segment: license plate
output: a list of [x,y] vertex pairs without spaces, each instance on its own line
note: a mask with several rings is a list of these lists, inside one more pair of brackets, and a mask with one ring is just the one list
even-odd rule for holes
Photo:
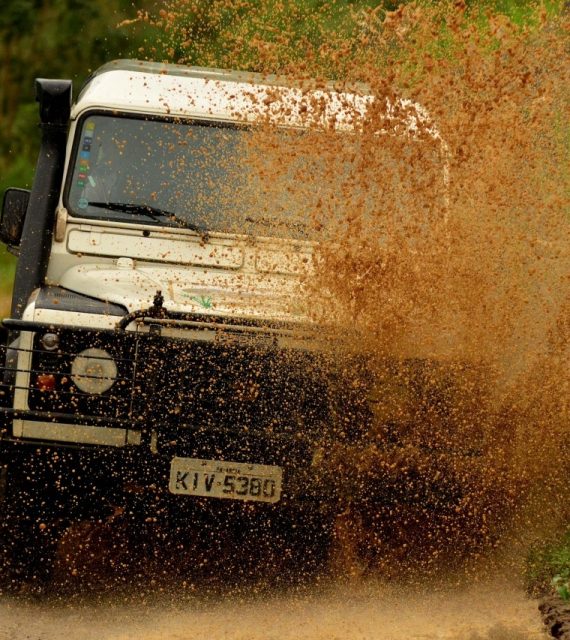
[[275,503],[279,501],[281,493],[282,477],[282,469],[278,466],[242,463],[191,458],[175,457],[171,463],[169,491],[174,494],[180,494],[216,498]]

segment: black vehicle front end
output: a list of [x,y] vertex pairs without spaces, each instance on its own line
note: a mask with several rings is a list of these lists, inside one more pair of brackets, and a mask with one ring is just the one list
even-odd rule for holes
[[[344,489],[322,460],[341,443],[354,443],[372,417],[356,385],[349,381],[334,357],[316,346],[316,336],[292,327],[183,314],[168,314],[158,305],[134,318],[114,316],[116,328],[107,330],[13,320],[4,323],[21,337],[11,351],[18,364],[4,389],[14,401],[3,408],[2,456],[4,473],[5,506],[24,544],[17,544],[19,555],[36,548],[41,525],[51,532],[52,555],[58,538],[68,527],[83,521],[102,522],[119,512],[140,525],[147,523],[192,537],[201,528],[229,527],[238,533],[247,524],[272,529],[274,538],[310,523],[328,535]],[[53,288],[40,294],[36,304],[49,304],[62,290]]]

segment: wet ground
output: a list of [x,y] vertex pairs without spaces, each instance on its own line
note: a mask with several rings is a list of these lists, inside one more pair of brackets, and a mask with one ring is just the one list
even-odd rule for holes
[[503,580],[494,580],[488,583],[426,591],[411,589],[402,590],[379,584],[331,586],[294,594],[265,594],[243,593],[233,598],[211,599],[175,593],[146,600],[129,593],[127,604],[120,601],[125,596],[109,597],[107,601],[97,603],[52,604],[5,599],[0,602],[0,640],[58,640],[63,637],[81,640],[212,640],[286,640],[290,639],[325,640],[341,639],[354,640],[376,639],[383,640],[532,640],[546,637],[535,601]]

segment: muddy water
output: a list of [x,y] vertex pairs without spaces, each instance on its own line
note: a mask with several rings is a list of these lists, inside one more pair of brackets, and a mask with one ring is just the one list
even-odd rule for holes
[[[569,514],[549,506],[565,502],[567,480],[565,457],[570,430],[570,352],[567,319],[570,297],[570,230],[567,126],[569,71],[567,60],[568,14],[552,18],[537,8],[532,27],[520,28],[491,11],[475,20],[462,1],[421,8],[409,5],[389,14],[362,11],[352,32],[335,31],[322,47],[310,34],[297,40],[295,22],[302,14],[284,5],[271,9],[263,3],[244,19],[235,2],[214,3],[218,10],[236,14],[231,30],[218,23],[226,45],[221,52],[223,65],[287,72],[295,77],[322,76],[365,82],[376,101],[362,120],[354,113],[356,134],[344,138],[319,119],[319,104],[306,104],[307,127],[319,130],[286,152],[267,131],[260,132],[253,147],[265,164],[265,175],[277,174],[313,153],[319,169],[306,172],[304,189],[321,195],[317,201],[304,197],[314,230],[326,229],[327,241],[319,248],[316,275],[306,283],[311,296],[307,305],[317,322],[331,323],[349,336],[350,356],[366,353],[377,381],[379,414],[368,434],[369,448],[328,460],[340,476],[362,478],[359,491],[348,497],[343,525],[346,553],[365,563],[369,571],[392,576],[442,570],[440,558],[486,554],[495,545],[512,544],[511,530],[525,531],[517,552],[524,556],[526,542],[544,533],[545,522],[557,528]],[[187,61],[213,60],[199,29],[183,42],[179,27],[199,3],[172,3],[156,17],[169,42],[187,49]],[[415,108],[398,102],[401,96],[423,105],[430,117],[417,119],[413,135],[401,134]],[[311,16],[317,31],[325,25],[335,3],[326,3]],[[274,105],[253,105],[262,115],[275,114]],[[204,24],[220,18],[214,10],[200,14]],[[281,36],[274,36],[269,24],[278,18]],[[405,362],[421,359],[421,375]],[[442,496],[462,496],[450,505]],[[397,449],[386,448],[386,440],[399,443]],[[382,488],[394,488],[388,502]],[[413,394],[419,383],[424,394]]]
[[122,605],[118,602],[106,603],[103,617],[101,608],[88,605],[64,607],[51,607],[4,603],[0,607],[0,639],[5,640],[58,640],[65,634],[78,640],[210,640],[214,638],[230,640],[369,640],[534,640],[544,637],[535,604],[507,583],[494,581],[488,584],[434,591],[408,590],[403,594],[400,590],[377,584],[343,587],[319,588],[317,594],[256,596],[207,602],[189,599],[179,604],[172,598],[152,602]]

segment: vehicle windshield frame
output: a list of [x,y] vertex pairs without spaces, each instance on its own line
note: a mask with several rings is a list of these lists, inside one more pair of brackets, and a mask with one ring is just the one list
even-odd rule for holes
[[[183,225],[176,221],[177,212],[160,203],[123,202],[127,205],[154,207],[158,204],[158,208],[173,214],[171,220],[166,216],[162,219],[143,214],[126,217],[117,210],[101,208],[96,215],[83,213],[76,208],[72,208],[70,195],[77,170],[79,158],[83,145],[84,124],[87,119],[96,116],[145,122],[157,122],[188,127],[194,126],[257,132],[263,130],[264,122],[248,122],[218,118],[175,115],[148,114],[126,111],[112,111],[105,109],[90,109],[83,112],[77,119],[71,153],[70,153],[62,198],[62,203],[71,219],[91,222],[97,224],[108,222],[130,226],[148,226],[193,233],[197,232],[192,226],[200,227],[198,232],[203,238],[211,235],[257,237],[263,237],[281,240],[304,241],[319,243],[329,238],[310,223],[305,225],[302,218],[300,226],[293,215],[290,219],[291,224],[287,224],[288,218],[279,219],[276,215],[277,223],[269,224],[263,229],[263,215],[261,211],[254,221],[244,217],[243,222],[247,225],[231,228],[234,224],[228,225],[228,229],[220,228],[215,224],[211,226],[192,221],[190,225]],[[276,128],[285,132],[302,134],[321,130],[308,127],[276,125]],[[358,136],[358,131],[336,131],[336,135],[352,134]],[[248,223],[256,224],[256,230],[246,228]],[[444,166],[443,182],[445,189],[446,182]],[[342,214],[339,223],[343,224]],[[297,227],[304,226],[304,231]],[[418,142],[412,137],[412,142]],[[287,227],[287,232],[282,231]]]

